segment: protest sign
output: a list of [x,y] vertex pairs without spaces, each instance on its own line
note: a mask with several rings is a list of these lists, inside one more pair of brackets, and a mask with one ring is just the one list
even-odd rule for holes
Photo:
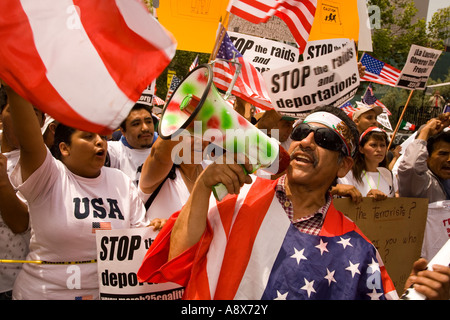
[[249,62],[260,72],[262,73],[271,69],[278,68],[298,62],[299,58],[299,49],[293,46],[279,42],[234,32],[228,31],[228,35],[236,48],[244,57]]
[[429,204],[428,208],[428,212],[426,225],[423,245],[422,250],[422,257],[423,257],[430,261],[434,256],[441,248],[450,238],[450,201],[440,201]]
[[390,123],[388,114],[385,112],[384,112],[377,116],[377,122],[381,124],[384,127],[390,130],[392,130],[392,128],[391,123]]
[[173,283],[139,283],[137,277],[138,270],[148,249],[158,233],[153,230],[153,228],[141,228],[114,230],[96,230],[97,256],[100,298],[102,300],[176,300],[181,299],[185,288]]
[[348,38],[358,42],[359,36],[359,17],[357,1],[341,0],[318,0],[317,3],[315,16],[308,40],[316,40],[338,38]]
[[402,71],[396,85],[398,87],[414,90],[424,90],[429,76],[442,51],[419,46],[417,45],[412,45],[410,49],[406,63],[402,70]]
[[342,48],[330,54],[280,68],[266,71],[263,75],[267,88],[270,97],[275,109],[283,114],[295,116],[321,105],[331,105],[336,107],[340,106],[353,97],[356,93],[360,82],[359,77],[355,49],[353,45]]
[[380,201],[375,201],[371,198],[365,197],[360,204],[356,204],[349,198],[335,199],[334,204],[337,209],[353,220],[356,224],[375,246],[378,251],[399,295],[403,292],[405,282],[411,271],[413,263],[420,257],[427,215],[428,199],[420,198],[390,198]]
[[326,39],[322,40],[308,41],[303,54],[305,60],[307,60],[328,54],[338,50],[353,43],[349,39],[343,38],[336,39]]
[[218,21],[224,20],[226,16],[226,10],[229,0],[199,1],[166,0],[164,1],[159,1],[159,6],[157,10],[158,21],[173,35],[177,42],[177,50],[181,50],[206,53],[211,53],[211,50],[214,46]]

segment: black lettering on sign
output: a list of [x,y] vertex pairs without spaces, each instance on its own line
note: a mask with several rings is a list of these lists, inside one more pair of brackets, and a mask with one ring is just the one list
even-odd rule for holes
[[82,198],[73,198],[74,208],[74,214],[75,218],[80,219],[86,219],[92,213],[93,218],[98,218],[105,219],[108,212],[108,218],[124,220],[124,217],[121,211],[117,200],[108,198],[105,202],[102,198],[98,198],[90,199],[86,197]]

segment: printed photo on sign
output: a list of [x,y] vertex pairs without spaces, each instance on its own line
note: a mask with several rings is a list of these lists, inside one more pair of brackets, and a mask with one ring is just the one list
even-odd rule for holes
[[292,114],[301,113],[323,105],[341,106],[355,95],[360,82],[357,64],[355,49],[353,45],[344,47],[330,54],[280,68],[268,71],[263,74],[269,95],[273,105],[276,110],[284,114]]
[[100,298],[102,300],[180,300],[184,292],[184,288],[174,283],[162,283],[158,284],[150,283],[138,283],[137,273],[145,255],[157,234],[151,227],[147,228],[122,229],[110,230],[96,230],[97,258]]

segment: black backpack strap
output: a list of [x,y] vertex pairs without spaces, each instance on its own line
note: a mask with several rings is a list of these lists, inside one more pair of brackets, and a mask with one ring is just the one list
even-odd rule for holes
[[174,164],[173,165],[167,176],[164,179],[157,188],[151,195],[147,201],[146,200],[145,207],[146,211],[147,211],[158,194],[163,185],[168,178],[172,179],[173,181],[176,177],[176,173],[175,171],[177,166],[178,165]]

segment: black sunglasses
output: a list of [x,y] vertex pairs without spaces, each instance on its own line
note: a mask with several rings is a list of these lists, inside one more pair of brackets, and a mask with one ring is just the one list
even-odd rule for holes
[[342,140],[336,132],[329,128],[323,127],[318,127],[312,126],[306,123],[301,123],[294,128],[291,134],[291,139],[296,141],[300,141],[304,139],[312,132],[314,133],[314,139],[316,144],[321,147],[333,151],[342,151],[347,156],[347,149]]

